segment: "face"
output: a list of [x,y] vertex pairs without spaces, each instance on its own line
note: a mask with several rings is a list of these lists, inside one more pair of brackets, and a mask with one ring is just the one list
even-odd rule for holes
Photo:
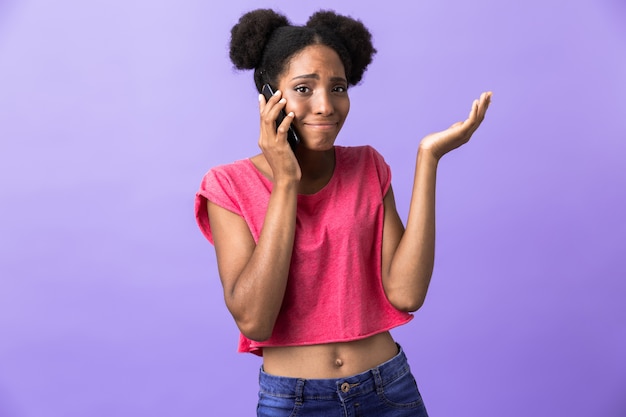
[[331,149],[340,130],[349,112],[350,103],[347,91],[348,87],[344,67],[337,53],[331,48],[321,45],[313,45],[307,47],[293,57],[290,61],[285,72],[279,80],[278,87],[287,101],[285,109],[287,113],[293,111],[295,115],[293,124],[301,140],[300,145],[312,150],[322,151]]

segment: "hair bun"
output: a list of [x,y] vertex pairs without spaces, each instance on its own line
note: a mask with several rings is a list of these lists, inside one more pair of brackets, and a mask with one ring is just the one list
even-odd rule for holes
[[274,30],[280,27],[291,25],[286,17],[270,9],[258,9],[246,13],[242,15],[238,22],[231,30],[230,53],[230,58],[237,69],[254,69],[259,65],[267,42]]
[[341,41],[345,46],[351,58],[351,73],[347,75],[351,84],[355,85],[360,81],[367,67],[371,62],[376,50],[373,46],[371,34],[361,21],[347,16],[340,15],[332,11],[326,11],[322,10],[315,13],[310,17],[306,26],[312,28],[324,28],[333,32]]

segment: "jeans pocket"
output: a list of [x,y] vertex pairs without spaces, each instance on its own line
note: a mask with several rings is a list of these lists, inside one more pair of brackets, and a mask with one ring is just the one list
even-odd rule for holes
[[424,408],[423,401],[415,380],[411,372],[407,370],[407,372],[395,380],[389,383],[384,385],[382,390],[379,394],[383,402],[389,407],[401,409],[408,409]]
[[297,405],[294,396],[281,396],[273,395],[261,392],[259,394],[259,399],[257,407],[257,417],[286,417],[295,416]]

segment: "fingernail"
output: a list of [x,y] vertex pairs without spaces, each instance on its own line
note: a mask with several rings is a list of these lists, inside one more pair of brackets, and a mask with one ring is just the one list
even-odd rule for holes
[[276,90],[276,92],[274,94],[275,96],[280,94],[280,90]]

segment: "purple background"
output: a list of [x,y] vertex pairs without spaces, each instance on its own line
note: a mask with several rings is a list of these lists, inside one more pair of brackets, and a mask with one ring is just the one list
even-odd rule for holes
[[[193,196],[203,174],[210,167],[257,153],[257,101],[250,72],[234,73],[226,54],[229,30],[243,12],[261,5],[258,1],[220,2],[193,0],[162,1],[0,0],[0,417],[169,416],[254,415],[259,358],[236,353],[237,330],[224,305],[213,250],[197,229],[193,215]],[[626,23],[626,5],[620,0],[433,1],[323,1],[313,5],[284,0],[263,3],[283,11],[296,23],[303,23],[315,9],[327,7],[362,19],[371,30],[379,52],[360,86],[351,90],[352,109],[338,144],[372,144],[385,156],[393,171],[393,183],[401,216],[406,216],[418,139],[467,116],[471,101],[484,89],[495,91],[487,119],[471,143],[442,160],[438,185],[438,235],[436,268],[428,299],[412,323],[393,332],[406,351],[432,416],[626,416],[626,220]]]

